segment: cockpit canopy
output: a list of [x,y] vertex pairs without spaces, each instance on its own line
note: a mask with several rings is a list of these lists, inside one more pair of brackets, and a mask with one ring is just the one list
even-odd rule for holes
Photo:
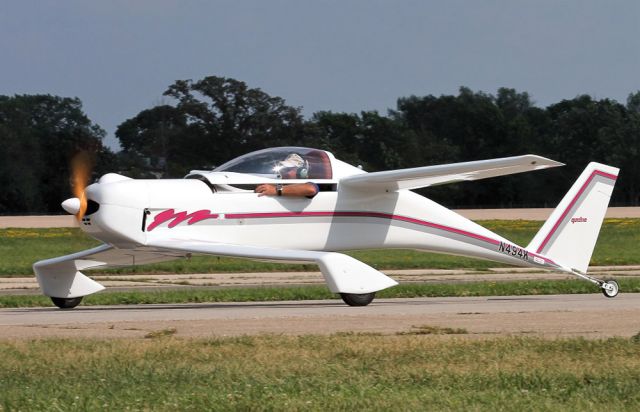
[[279,178],[281,169],[291,167],[295,167],[297,169],[297,178],[310,179],[332,179],[333,174],[331,160],[327,152],[316,149],[300,147],[276,147],[252,152],[234,159],[214,169],[213,172],[232,172],[250,174],[270,178]]

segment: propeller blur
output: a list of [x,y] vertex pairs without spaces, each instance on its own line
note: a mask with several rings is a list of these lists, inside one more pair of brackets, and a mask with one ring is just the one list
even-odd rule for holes
[[[85,193],[85,189],[90,179],[93,162],[88,152],[84,151],[80,151],[72,158],[71,165],[71,185],[72,191],[75,197],[63,202],[62,207],[68,212],[75,215],[78,221],[82,220],[87,208],[87,201]],[[71,212],[70,210],[75,210],[75,212]],[[71,200],[73,202],[66,203]]]

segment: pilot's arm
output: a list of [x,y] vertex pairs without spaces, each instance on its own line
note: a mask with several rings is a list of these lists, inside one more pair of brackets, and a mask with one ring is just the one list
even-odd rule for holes
[[308,183],[281,185],[263,184],[256,187],[255,192],[260,196],[280,196],[303,197],[313,198],[318,193],[319,189],[315,183],[308,182]]

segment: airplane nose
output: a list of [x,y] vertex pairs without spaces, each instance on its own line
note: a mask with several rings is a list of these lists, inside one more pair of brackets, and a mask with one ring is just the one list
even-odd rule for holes
[[72,198],[70,198],[66,200],[61,203],[62,208],[70,214],[75,215],[79,213],[81,205],[80,199],[76,197]]

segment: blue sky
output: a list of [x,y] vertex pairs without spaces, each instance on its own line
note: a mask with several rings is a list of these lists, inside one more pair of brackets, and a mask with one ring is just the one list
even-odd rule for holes
[[107,145],[117,147],[113,135],[119,123],[163,101],[162,92],[177,79],[200,79],[209,75],[232,77],[286,100],[289,105],[302,107],[305,115],[321,110],[356,112],[394,108],[398,96],[456,94],[460,85],[494,94],[500,86],[528,92],[540,107],[583,94],[625,102],[628,94],[640,89],[640,1],[543,0],[463,1],[348,1],[275,1],[118,0],[100,1],[42,0],[5,0],[0,5],[0,95],[47,93],[80,98],[89,117],[108,132]]

